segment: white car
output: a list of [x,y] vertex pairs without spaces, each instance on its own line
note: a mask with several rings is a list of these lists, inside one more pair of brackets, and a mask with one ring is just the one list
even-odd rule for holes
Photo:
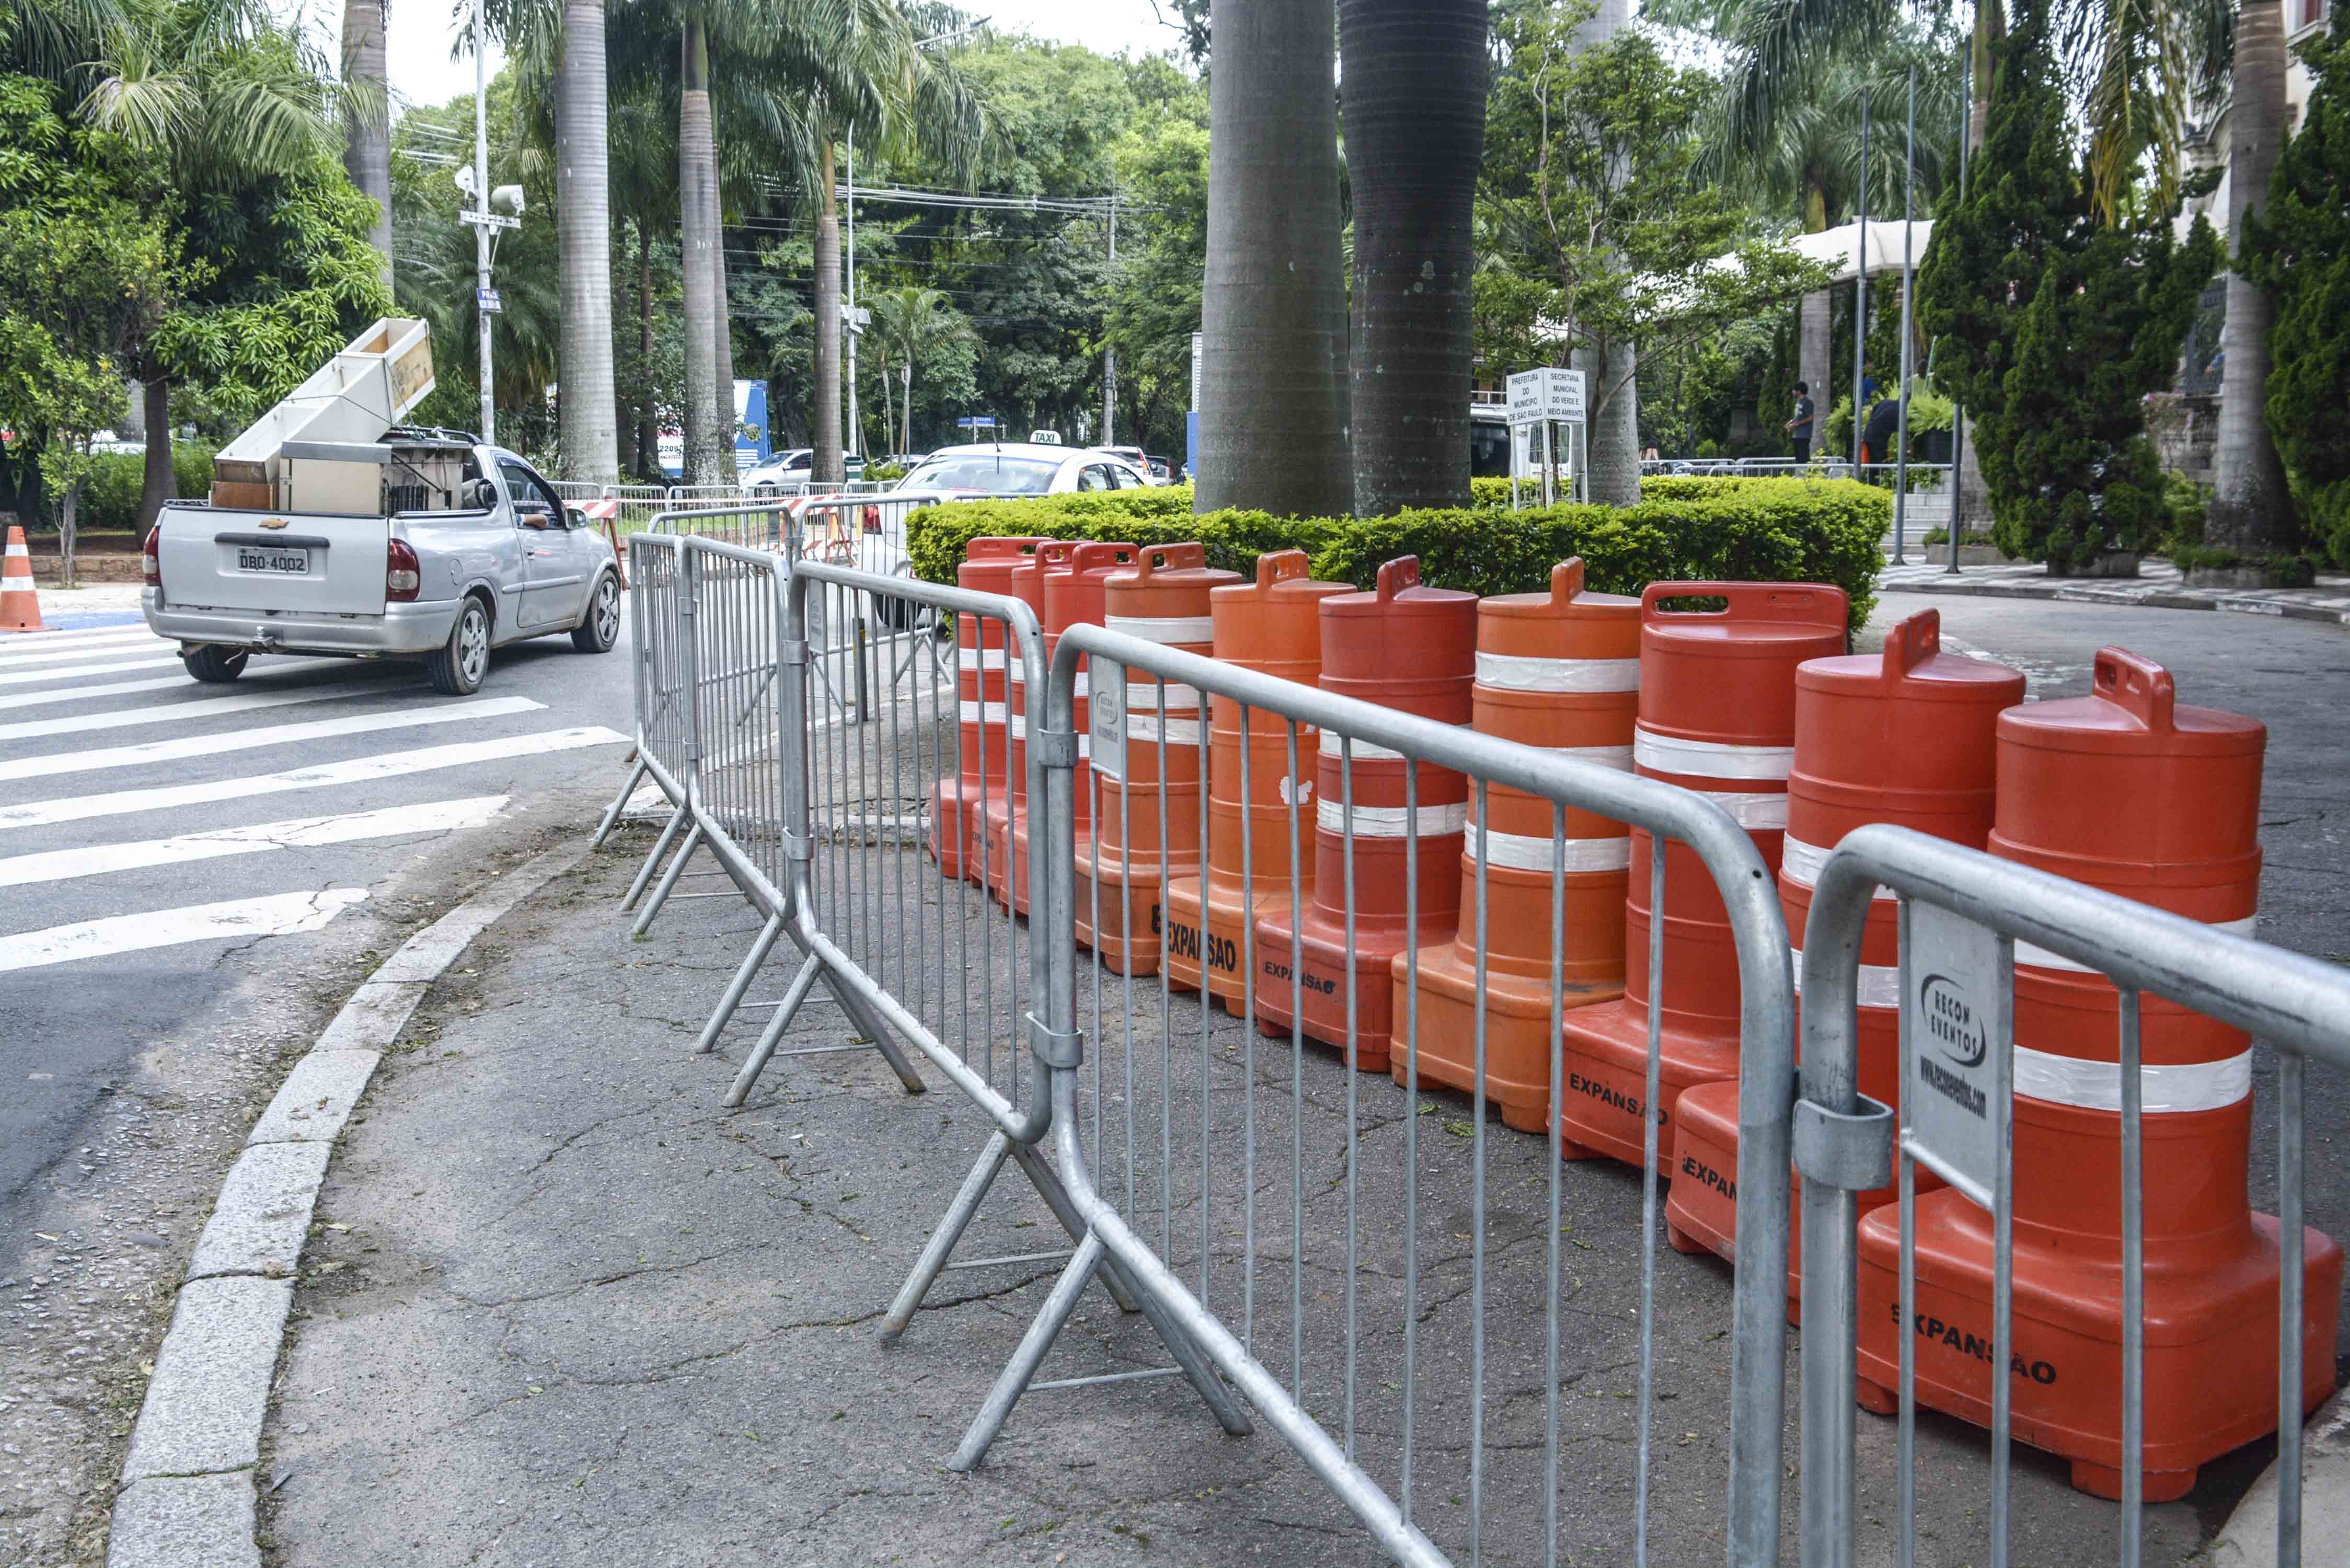
[[[743,473],[741,486],[762,495],[772,495],[785,489],[804,490],[813,476],[813,449],[794,449],[781,452]],[[861,479],[867,460],[861,453],[847,453],[844,455],[844,471],[847,480]]]
[[954,445],[934,452],[914,467],[895,488],[908,492],[925,491],[973,497],[998,495],[1040,495],[1149,487],[1149,482],[1143,472],[1123,457],[1111,452],[1028,442]]

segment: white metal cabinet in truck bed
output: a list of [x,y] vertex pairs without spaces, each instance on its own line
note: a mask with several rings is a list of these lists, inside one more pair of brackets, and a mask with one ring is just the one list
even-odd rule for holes
[[[492,649],[518,639],[567,631],[585,652],[608,650],[619,634],[620,592],[611,546],[565,506],[525,461],[504,449],[444,442],[400,446],[286,442],[281,452],[290,469],[314,460],[327,474],[364,468],[368,452],[431,452],[442,458],[452,484],[444,491],[402,498],[442,501],[441,507],[390,511],[276,511],[179,502],[166,505],[145,545],[143,608],[151,628],[179,642],[190,674],[211,682],[234,680],[254,653],[422,658],[437,690],[460,694],[479,689]],[[381,494],[432,488],[385,484]]]

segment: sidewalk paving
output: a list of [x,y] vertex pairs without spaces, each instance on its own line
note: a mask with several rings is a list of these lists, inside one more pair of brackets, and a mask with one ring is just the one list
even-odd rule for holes
[[2026,562],[1963,567],[1953,576],[1938,556],[1923,565],[1913,558],[1899,566],[1887,563],[1877,578],[1882,593],[1939,594],[2134,605],[2160,608],[2218,610],[2350,625],[2350,576],[2320,576],[2312,588],[2241,590],[2187,587],[2179,569],[2161,558],[2144,561],[2137,579],[2052,577],[2044,566]]
[[[1052,1263],[948,1274],[899,1346],[878,1344],[878,1318],[985,1135],[983,1117],[932,1071],[929,1094],[909,1097],[872,1053],[778,1059],[741,1112],[719,1105],[751,1032],[738,1023],[714,1056],[690,1055],[695,1034],[756,922],[733,898],[673,904],[641,943],[617,905],[646,836],[636,832],[519,908],[433,990],[384,1063],[321,1191],[262,1456],[264,1540],[281,1568],[350,1563],[1196,1563],[1374,1564],[1382,1555],[1271,1430],[1225,1438],[1180,1381],[1156,1379],[1030,1394],[982,1469],[960,1476],[942,1467],[1045,1294]],[[1633,1171],[1600,1162],[1567,1168],[1561,1185],[1574,1288],[1564,1307],[1562,1563],[1629,1560],[1641,1189]],[[1491,1124],[1486,1559],[1540,1563],[1541,1241],[1546,1149]],[[1728,1270],[1660,1249],[1652,1563],[1718,1563],[1726,1455]],[[1423,1173],[1417,1517],[1463,1563],[1468,1210],[1457,1159]],[[1302,1061],[1310,1233],[1305,1370],[1316,1417],[1337,1430],[1346,1072],[1312,1047]],[[1358,1077],[1366,1260],[1396,1255],[1391,1187],[1401,1126],[1417,1114],[1424,1151],[1465,1149],[1467,1100]],[[1923,1536],[1932,1562],[1984,1560],[1987,1443],[1972,1430],[1929,1416],[1920,1421]],[[2017,1449],[2015,1561],[2043,1566],[2108,1554],[2116,1510],[2067,1489],[2062,1467]],[[1375,1267],[1364,1275],[1360,1438],[1373,1473],[1392,1487],[1399,1299]],[[1044,1371],[1055,1378],[1163,1364],[1146,1326],[1090,1294]],[[1288,1161],[1259,1155],[1271,1242],[1259,1277],[1258,1354],[1286,1371]],[[2148,1510],[2147,1563],[2189,1561],[2258,1464],[2217,1467],[2189,1501]],[[985,1206],[962,1255],[1031,1252],[1060,1243],[1043,1203],[1009,1178]],[[1891,1558],[1893,1423],[1861,1417],[1865,1560]],[[1243,1026],[1218,1015],[1209,1073],[1222,1106],[1246,1075]],[[1288,1046],[1263,1042],[1255,1059],[1260,1102],[1288,1103]],[[814,1008],[784,1045],[839,1044],[840,1015]],[[1179,1002],[1174,1073],[1197,1075],[1196,1015]],[[1785,1524],[1792,1546],[1796,1425],[1790,1343]],[[1240,1269],[1219,1250],[1217,1302],[1231,1311]],[[1237,1174],[1241,1151],[1219,1131],[1214,1168]],[[1288,1148],[1287,1126],[1268,1121],[1260,1148]],[[1137,1038],[1152,1048],[1157,990]]]

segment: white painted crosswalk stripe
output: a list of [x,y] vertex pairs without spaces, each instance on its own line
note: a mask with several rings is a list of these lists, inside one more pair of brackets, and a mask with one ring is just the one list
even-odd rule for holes
[[496,794],[409,805],[336,815],[290,819],[156,839],[81,846],[0,858],[0,887],[23,886],[212,858],[470,828],[493,820],[511,797]]
[[224,801],[243,801],[257,795],[368,782],[479,763],[491,763],[585,747],[629,743],[629,737],[602,726],[582,726],[392,753],[264,774],[178,785],[165,785],[0,805],[0,827],[32,826]]
[[188,737],[127,746],[62,753],[0,763],[0,782],[172,761],[337,736],[487,719],[544,709],[544,704],[529,698],[507,697],[442,706],[403,709],[388,712],[248,729],[215,735]]
[[380,687],[362,686],[318,686],[156,704],[109,712],[0,723],[0,742],[217,717],[224,714],[379,693]]
[[[132,680],[79,685],[0,697],[0,711],[83,701],[91,701],[152,691],[176,689],[194,692],[200,685],[184,674],[147,678]],[[288,660],[270,666],[271,674],[296,672],[342,661],[328,659]],[[377,690],[400,690],[387,685]]]
[[[17,670],[0,671],[0,685],[18,685],[96,675],[104,675],[181,665],[181,660],[175,655],[157,658],[142,658],[121,662],[80,664]],[[107,649],[91,649],[89,656],[94,659],[107,657]]]
[[0,937],[0,973],[216,939],[245,940],[318,929],[369,896],[364,888],[331,888],[321,891],[297,892],[106,918]]
[[91,641],[142,633],[154,636],[142,618],[134,618],[105,625],[49,629],[35,633],[17,634],[9,638],[0,638],[0,647],[15,646],[56,645]]
[[28,644],[17,642],[0,644],[0,668],[19,668],[40,663],[54,663],[111,654],[124,654],[174,647],[150,633],[122,633],[68,645],[48,643]]

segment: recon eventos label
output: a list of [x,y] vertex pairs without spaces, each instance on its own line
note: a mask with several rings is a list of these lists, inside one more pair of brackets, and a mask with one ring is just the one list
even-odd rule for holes
[[[1627,1116],[1638,1118],[1643,1115],[1644,1106],[1639,1096],[1617,1090],[1599,1079],[1589,1077],[1578,1072],[1570,1072],[1567,1084],[1571,1092],[1584,1095]],[[1655,1113],[1659,1127],[1666,1125],[1670,1120],[1667,1113],[1660,1109]]]
[[[1920,1019],[1929,1043],[1960,1069],[1972,1069],[1983,1064],[1990,1044],[1983,1024],[1956,983],[1947,976],[1929,975],[1919,987]],[[1925,1085],[1978,1120],[1987,1115],[1987,1096],[1981,1086],[1922,1051],[1918,1055],[1918,1076]]]
[[[1993,1358],[1993,1342],[1990,1337],[1961,1330],[1959,1326],[1920,1311],[1915,1316],[1915,1332],[1920,1339],[1930,1341],[1990,1366]],[[2044,1360],[2025,1361],[2021,1355],[2011,1354],[2011,1376],[2047,1387],[2058,1382],[2059,1373],[2053,1364]],[[1900,1322],[1900,1307],[1898,1300],[1888,1303],[1890,1322],[1898,1328]]]

